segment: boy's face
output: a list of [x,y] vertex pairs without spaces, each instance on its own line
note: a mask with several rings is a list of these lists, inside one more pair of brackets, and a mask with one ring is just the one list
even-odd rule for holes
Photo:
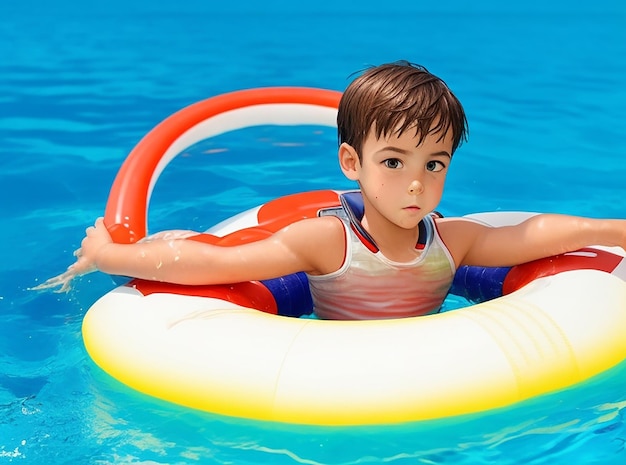
[[[408,229],[415,228],[421,219],[436,208],[441,198],[449,164],[451,160],[453,140],[450,131],[439,141],[441,133],[429,134],[420,145],[416,147],[418,140],[413,130],[407,130],[401,136],[393,135],[377,139],[371,129],[362,148],[362,161],[352,159],[349,146],[340,149],[340,161],[344,173],[350,179],[358,181],[364,196],[366,217],[371,224],[375,217],[389,221],[402,228]],[[356,152],[352,149],[352,155],[356,156]]]

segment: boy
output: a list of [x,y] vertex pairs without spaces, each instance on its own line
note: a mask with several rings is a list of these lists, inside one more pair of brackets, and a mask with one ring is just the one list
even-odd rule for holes
[[518,225],[494,228],[463,218],[437,218],[432,213],[440,201],[448,169],[455,151],[467,134],[466,118],[461,104],[442,81],[422,67],[404,61],[369,68],[348,86],[340,102],[338,116],[339,145],[338,155],[340,166],[346,177],[357,182],[362,193],[363,213],[353,210],[347,197],[344,206],[348,219],[330,216],[302,220],[283,229],[267,239],[235,247],[222,247],[181,239],[157,240],[126,245],[113,243],[101,219],[88,229],[76,262],[64,275],[74,276],[97,270],[107,273],[182,284],[214,284],[267,279],[302,271],[308,274],[316,315],[321,318],[347,319],[392,318],[422,315],[438,311],[448,291],[456,269],[462,265],[509,266],[577,249],[591,244],[626,247],[626,220],[599,220],[560,215],[537,215]]

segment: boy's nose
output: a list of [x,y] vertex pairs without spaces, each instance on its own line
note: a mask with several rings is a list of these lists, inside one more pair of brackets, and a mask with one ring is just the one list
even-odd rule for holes
[[423,190],[423,186],[421,182],[418,180],[413,180],[409,185],[408,190],[409,194],[414,195],[420,194]]

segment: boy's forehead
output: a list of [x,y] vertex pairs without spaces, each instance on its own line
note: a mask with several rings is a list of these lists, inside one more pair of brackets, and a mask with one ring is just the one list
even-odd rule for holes
[[435,121],[428,132],[424,135],[418,125],[414,123],[405,127],[403,124],[398,124],[393,130],[386,133],[382,130],[379,131],[375,123],[373,123],[370,129],[366,134],[365,141],[385,141],[390,142],[402,139],[406,141],[408,139],[413,139],[417,148],[428,141],[433,140],[437,142],[441,141],[445,143],[453,144],[453,131],[451,127],[443,128],[438,125],[438,121]]

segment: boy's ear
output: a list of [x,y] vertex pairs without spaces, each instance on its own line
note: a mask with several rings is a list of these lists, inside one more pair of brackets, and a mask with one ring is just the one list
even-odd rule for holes
[[360,162],[358,155],[355,149],[347,143],[342,143],[339,148],[338,155],[340,167],[344,175],[350,180],[357,181],[359,177]]

